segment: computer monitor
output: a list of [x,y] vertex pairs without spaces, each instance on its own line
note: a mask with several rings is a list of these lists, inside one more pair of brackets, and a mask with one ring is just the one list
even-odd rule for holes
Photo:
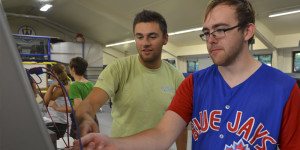
[[0,2],[0,73],[0,117],[1,121],[0,126],[0,150],[17,150],[21,149],[40,150],[55,150],[54,146],[51,141],[48,131],[42,119],[41,113],[35,98],[27,76],[23,66],[9,27],[5,13],[3,9],[1,1]]

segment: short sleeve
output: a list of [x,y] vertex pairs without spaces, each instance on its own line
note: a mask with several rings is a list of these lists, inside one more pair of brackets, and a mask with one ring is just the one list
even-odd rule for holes
[[101,88],[102,89],[107,93],[109,97],[113,97],[115,93],[119,86],[120,78],[120,77],[122,74],[120,70],[121,70],[120,66],[118,65],[121,65],[115,62],[116,63],[111,64],[104,69],[99,76],[97,81],[95,85],[95,87]]
[[298,149],[300,146],[300,91],[299,86],[295,83],[288,101],[284,109],[281,125],[279,140],[279,146],[281,150],[285,150]]
[[179,115],[185,120],[187,124],[189,123],[192,116],[193,102],[193,74],[192,74],[186,78],[180,85],[175,94],[170,105],[169,104],[168,110],[174,111],[175,112]]

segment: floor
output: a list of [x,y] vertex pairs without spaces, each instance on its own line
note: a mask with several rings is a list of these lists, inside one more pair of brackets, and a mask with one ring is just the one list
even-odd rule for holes
[[[110,135],[110,133],[112,121],[113,120],[110,113],[111,113],[111,109],[108,104],[105,104],[102,108],[102,110],[97,112],[97,116],[99,121],[100,131],[100,132],[105,134]],[[58,149],[62,149],[66,147],[66,146],[62,139],[58,139],[60,140],[57,140],[57,147]],[[188,130],[188,141],[187,150],[190,150],[191,148],[191,130]],[[176,146],[174,143],[171,148],[168,150],[177,150]],[[72,146],[73,140],[72,138],[69,139],[70,145],[71,146]],[[68,143],[67,136],[65,135],[64,139],[66,143]]]

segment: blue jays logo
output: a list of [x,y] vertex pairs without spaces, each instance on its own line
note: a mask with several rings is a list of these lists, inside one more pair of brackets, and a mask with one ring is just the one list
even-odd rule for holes
[[239,139],[241,140],[237,143],[234,141],[235,142],[231,145],[230,146],[226,145],[224,149],[225,150],[250,150],[248,146],[248,144],[244,144],[242,139]]

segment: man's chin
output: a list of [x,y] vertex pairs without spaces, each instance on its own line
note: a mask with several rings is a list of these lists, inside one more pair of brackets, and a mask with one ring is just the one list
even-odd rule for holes
[[141,57],[141,59],[143,62],[152,63],[150,62],[155,62],[155,58],[154,60],[153,57]]

